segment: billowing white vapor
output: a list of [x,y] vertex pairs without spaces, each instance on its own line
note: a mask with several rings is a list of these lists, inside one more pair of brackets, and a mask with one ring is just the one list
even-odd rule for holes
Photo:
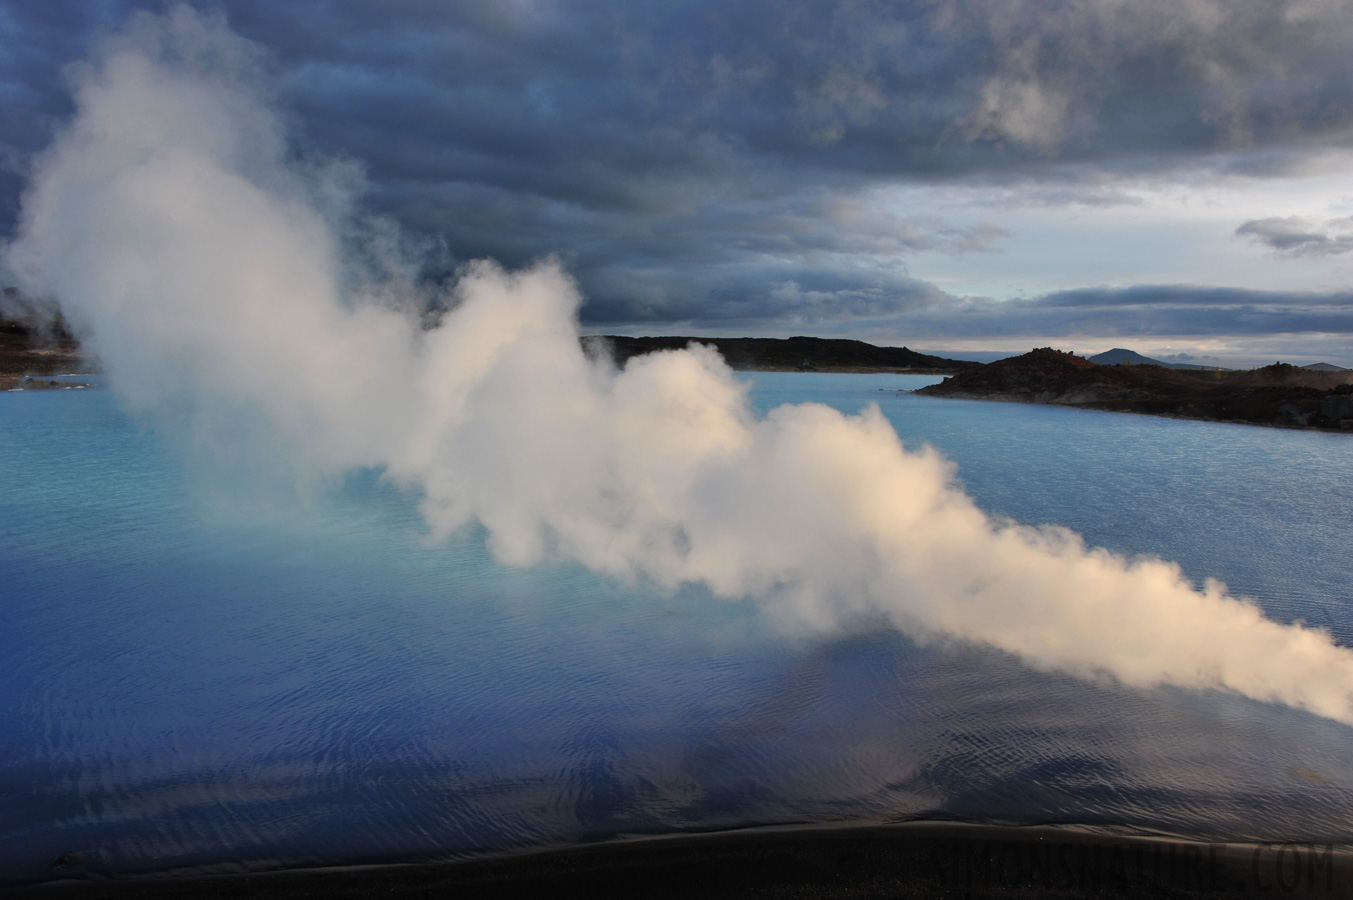
[[300,478],[328,477],[368,465],[420,493],[428,525],[440,536],[478,520],[499,560],[517,566],[560,557],[618,577],[705,585],[720,597],[759,597],[782,617],[823,629],[881,616],[918,638],[949,636],[999,647],[1034,665],[1146,686],[1161,684],[1223,688],[1353,723],[1353,655],[1321,631],[1275,623],[1213,582],[1200,592],[1172,564],[1088,549],[1072,532],[993,521],[953,484],[951,466],[931,450],[907,451],[877,409],[852,417],[815,404],[780,407],[761,419],[751,414],[742,387],[715,353],[699,348],[633,359],[622,372],[581,352],[576,327],[577,290],[554,262],[512,274],[484,261],[461,276],[439,325],[427,329],[397,279],[365,277],[345,258],[342,238],[354,223],[340,171],[296,162],[283,123],[259,89],[258,50],[219,22],[179,8],[163,18],[143,16],[104,44],[98,58],[73,76],[78,113],[37,165],[7,264],[26,292],[53,296],[102,362],[123,405],[193,446],[242,459],[282,460]]

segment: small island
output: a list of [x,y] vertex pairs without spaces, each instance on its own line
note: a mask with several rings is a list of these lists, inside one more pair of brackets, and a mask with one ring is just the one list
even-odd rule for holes
[[1149,364],[1100,365],[1085,358],[1050,348],[1039,348],[1022,355],[971,368],[914,393],[929,396],[1037,403],[1205,420],[1284,427],[1353,432],[1353,372],[1332,367],[1305,368],[1279,363],[1252,370],[1175,369]]

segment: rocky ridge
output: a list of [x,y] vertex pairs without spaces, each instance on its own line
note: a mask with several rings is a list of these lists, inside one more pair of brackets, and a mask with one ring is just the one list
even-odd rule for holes
[[1098,365],[1082,357],[1049,348],[1039,349],[957,374],[916,392],[924,395],[1050,404],[1272,426],[1353,431],[1353,372],[1312,371],[1281,363],[1246,371],[1182,371],[1150,365]]

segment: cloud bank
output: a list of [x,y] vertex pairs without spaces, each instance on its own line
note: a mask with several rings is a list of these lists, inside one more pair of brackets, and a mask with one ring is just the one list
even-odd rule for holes
[[[38,164],[6,262],[31,293],[52,295],[103,361],[119,400],[191,451],[258,465],[284,465],[297,478],[337,477],[356,467],[375,467],[420,496],[428,526],[440,537],[479,521],[497,558],[512,566],[564,558],[609,575],[672,587],[694,582],[725,598],[752,598],[802,627],[828,630],[883,620],[922,640],[954,639],[990,645],[1034,665],[1146,687],[1162,684],[1230,690],[1353,723],[1353,654],[1319,630],[1275,623],[1213,581],[1199,591],[1170,562],[1116,557],[1059,528],[1032,528],[989,518],[954,484],[952,467],[930,449],[906,449],[876,408],[851,417],[816,404],[779,407],[762,419],[750,412],[743,386],[715,354],[699,347],[633,359],[623,371],[583,355],[577,337],[578,290],[555,261],[512,272],[486,261],[468,267],[445,298],[440,324],[425,329],[385,231],[357,219],[345,171],[300,163],[289,146],[287,128],[262,94],[259,50],[214,20],[180,9],[163,18],[139,16],[74,77],[76,114]],[[380,266],[347,264],[354,240]]]
[[1236,229],[1236,235],[1250,238],[1282,255],[1293,256],[1329,256],[1353,253],[1353,217],[1343,217],[1317,222],[1294,216],[1249,220]]
[[1353,291],[1315,292],[1285,292],[1186,285],[1143,285],[1126,288],[1088,288],[1056,292],[1034,298],[999,301],[982,298],[947,298],[944,303],[906,315],[908,333],[920,336],[1048,335],[1073,338],[1086,336],[1140,338],[1154,336],[1271,336],[1283,334],[1323,335],[1346,345],[1353,332]]
[[[879,185],[944,186],[1058,198],[1057,204],[1102,202],[1124,184],[1169,173],[1223,170],[1257,178],[1302,170],[1353,147],[1353,21],[1343,3],[1318,0],[918,0],[824,4],[800,2],[637,4],[611,0],[370,4],[356,0],[213,0],[241,33],[268,47],[268,78],[305,124],[305,145],[364,162],[370,206],[442,245],[442,270],[486,256],[514,268],[556,252],[584,290],[583,321],[592,327],[643,330],[674,322],[763,333],[894,318],[889,340],[912,340],[910,313],[970,292],[914,265],[917,253],[973,254],[1008,246],[992,208],[973,212],[932,200],[899,210],[874,196]],[[0,122],[0,234],[12,234],[30,160],[72,111],[60,74],[96,34],[163,0],[47,0],[0,9],[0,86],[7,114]],[[1001,291],[1042,291],[1049,284],[1000,279]],[[1018,333],[1040,333],[1041,320],[1030,319]],[[938,318],[917,325],[946,335]]]

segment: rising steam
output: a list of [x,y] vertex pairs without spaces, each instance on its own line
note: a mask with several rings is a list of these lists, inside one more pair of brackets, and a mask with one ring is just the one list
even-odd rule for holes
[[260,88],[260,51],[215,20],[181,8],[164,17],[140,16],[73,77],[77,114],[37,166],[6,263],[24,291],[54,297],[102,363],[122,404],[184,442],[219,455],[282,461],[299,478],[324,478],[371,466],[421,494],[426,521],[438,536],[480,521],[499,560],[517,566],[562,557],[615,577],[702,584],[721,597],[757,597],[782,617],[822,629],[880,616],[920,639],[946,635],[999,647],[1034,665],[1146,686],[1161,684],[1223,688],[1353,723],[1353,654],[1319,630],[1276,624],[1214,582],[1198,592],[1173,564],[1090,549],[1066,529],[1021,527],[988,518],[952,481],[952,467],[931,450],[908,451],[876,408],[852,417],[815,404],[780,407],[759,420],[749,411],[744,388],[715,353],[699,347],[636,358],[622,372],[581,352],[576,329],[577,290],[555,262],[510,274],[488,261],[470,266],[441,305],[449,310],[436,328],[425,328],[418,314],[427,299],[352,264],[345,240],[354,227],[342,168],[297,162],[283,123]]

